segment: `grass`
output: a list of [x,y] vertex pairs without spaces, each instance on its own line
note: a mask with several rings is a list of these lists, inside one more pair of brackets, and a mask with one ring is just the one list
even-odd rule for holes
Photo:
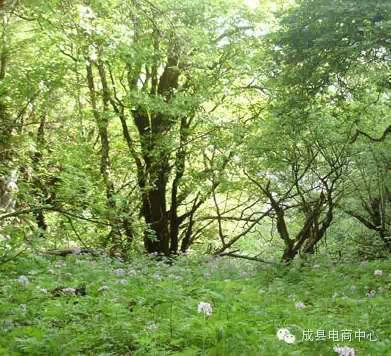
[[[128,264],[106,257],[70,256],[63,258],[50,258],[31,255],[6,264],[0,272],[0,355],[336,355],[332,348],[338,344],[353,347],[358,355],[391,355],[390,315],[391,265],[389,260],[338,265],[325,261],[319,265],[272,267],[230,259],[181,258],[172,266],[146,258],[138,258]],[[50,291],[57,287],[75,287],[86,284],[87,295],[83,296],[62,295],[55,298]],[[295,344],[287,344],[276,337],[278,328],[288,328],[296,337]],[[334,330],[340,333],[345,329],[345,336],[352,334],[352,341],[332,341],[328,333]],[[212,304],[213,314],[209,317],[197,312],[197,304],[202,301]],[[358,340],[355,334],[360,330],[371,334],[378,341]],[[303,334],[321,337],[322,329],[326,336],[325,340],[304,341]],[[22,275],[26,275],[30,283],[24,287],[17,279]],[[300,310],[294,306],[301,301],[306,307]],[[374,270],[383,270],[383,276],[374,276]],[[370,298],[367,294],[370,290],[375,290]]]

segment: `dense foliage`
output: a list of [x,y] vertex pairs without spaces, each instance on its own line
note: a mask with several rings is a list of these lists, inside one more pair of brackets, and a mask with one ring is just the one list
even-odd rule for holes
[[[322,259],[346,272],[352,264],[351,279],[366,269],[359,261],[375,260],[362,285],[372,289],[369,279],[376,266],[385,271],[391,250],[390,102],[391,94],[391,2],[376,0],[262,0],[108,0],[70,1],[0,0],[0,267],[13,282],[19,273],[31,276],[40,287],[55,290],[59,299],[48,299],[31,287],[18,289],[18,282],[2,283],[0,318],[10,324],[0,336],[0,345],[6,354],[77,354],[93,348],[99,353],[123,354],[161,352],[226,354],[238,352],[239,344],[250,354],[284,354],[284,349],[274,348],[275,329],[289,323],[313,326],[333,307],[315,297],[303,294],[321,290],[324,271],[311,272],[310,266]],[[269,264],[271,269],[252,269],[252,279],[238,281],[241,272],[212,281],[202,281],[205,254],[222,261],[234,259],[244,263],[235,266],[245,272],[248,264]],[[301,300],[314,306],[314,316],[287,318],[281,310],[289,307],[296,276]],[[112,263],[134,270],[136,277],[101,294],[99,282],[109,278]],[[271,307],[271,318],[253,304],[266,302],[256,292],[264,282],[273,286],[273,277],[280,281],[272,297],[282,302]],[[212,298],[213,304],[223,306],[215,321],[199,318],[193,309],[199,298]],[[338,306],[350,315],[346,327],[352,327],[364,294],[360,290]],[[383,341],[362,349],[381,354],[387,338],[383,321],[370,321],[364,317],[359,322],[376,329]],[[75,282],[86,285],[84,302],[79,301],[69,309],[61,288],[76,288]],[[84,315],[92,327],[67,352],[56,349],[63,339],[68,346]],[[148,316],[136,310],[132,326],[122,304],[127,297],[139,305],[148,305]],[[66,260],[68,278],[53,268],[52,255]],[[148,334],[144,331],[146,322],[162,323],[161,332]],[[156,280],[154,273],[174,274],[183,267],[178,279]],[[239,285],[249,289],[243,295],[244,308],[234,294]],[[125,333],[114,335],[112,321],[118,308],[117,326]],[[27,311],[7,312],[20,304],[27,305]],[[340,285],[331,275],[326,281],[335,289]],[[240,328],[247,321],[252,326],[247,336]],[[302,345],[296,349],[309,353],[313,345]],[[261,349],[259,335],[270,338]],[[380,295],[389,293],[389,286],[384,282]],[[102,323],[101,337],[92,336]],[[386,307],[380,299],[377,315]],[[199,307],[209,313],[209,303]],[[14,341],[27,335],[26,343]],[[31,324],[23,324],[29,312]],[[318,344],[320,354],[327,349]],[[186,322],[187,313],[195,315]],[[162,314],[153,314],[156,306]]]

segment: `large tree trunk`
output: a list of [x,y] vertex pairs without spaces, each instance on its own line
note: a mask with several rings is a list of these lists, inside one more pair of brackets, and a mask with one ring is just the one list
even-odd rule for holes
[[142,207],[141,211],[146,223],[151,231],[146,230],[144,238],[144,244],[148,253],[162,253],[168,255],[170,238],[169,229],[169,219],[167,215],[167,203],[166,199],[167,189],[167,183],[170,172],[169,159],[168,153],[162,141],[164,140],[163,133],[169,130],[170,126],[170,121],[160,113],[151,119],[147,114],[136,110],[133,114],[137,128],[139,132],[141,142],[142,154],[145,166],[144,170],[147,184],[146,186],[141,187],[142,203]]
[[[277,230],[281,239],[284,241],[285,247],[281,260],[288,265],[299,253],[301,251],[305,253],[313,253],[316,245],[324,236],[333,219],[333,212],[334,204],[331,189],[327,193],[327,198],[322,192],[318,200],[310,204],[303,200],[305,215],[305,219],[301,229],[294,238],[291,238],[288,229],[285,219],[285,214],[284,209],[280,202],[274,198],[269,188],[270,182],[265,188],[260,185],[258,185],[269,198],[271,206],[275,213],[277,221]],[[321,222],[319,220],[321,215],[326,202],[327,210],[326,215]]]
[[166,192],[166,185],[163,179],[161,178],[155,182],[155,187],[144,194],[143,201],[143,211],[146,222],[152,231],[152,236],[147,232],[145,236],[145,248],[150,253],[156,252],[168,255],[170,238],[169,231],[169,222],[166,211],[166,200],[165,196]]
[[182,178],[185,172],[186,156],[186,143],[188,136],[188,130],[192,121],[192,118],[187,119],[182,116],[180,126],[180,142],[178,150],[176,154],[175,163],[175,176],[172,183],[171,192],[170,222],[170,252],[175,254],[178,252],[179,242],[179,233],[180,227],[182,220],[178,215],[178,209],[181,202],[178,196],[179,185]]
[[[171,117],[159,112],[148,112],[140,107],[133,112],[134,121],[138,131],[140,139],[142,155],[144,163],[144,173],[146,176],[146,186],[140,186],[142,198],[142,214],[152,233],[145,232],[144,243],[147,252],[152,253],[161,253],[167,255],[170,253],[170,219],[167,212],[167,200],[168,189],[167,185],[169,177],[171,173],[169,140],[171,131],[177,121],[177,117]],[[163,73],[157,82],[157,73],[152,74],[151,92],[150,96],[160,95],[168,105],[178,86],[179,71],[178,70],[178,50],[174,44],[169,50],[167,61]]]

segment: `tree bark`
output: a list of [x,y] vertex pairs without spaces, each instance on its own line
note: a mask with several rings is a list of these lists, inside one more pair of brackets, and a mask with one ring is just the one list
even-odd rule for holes
[[167,203],[166,198],[168,177],[170,172],[167,150],[162,147],[161,142],[163,132],[170,128],[169,121],[160,114],[158,114],[151,118],[140,110],[133,113],[134,118],[140,137],[142,154],[145,166],[146,184],[149,186],[140,186],[142,202],[141,213],[150,229],[152,234],[147,230],[144,237],[144,244],[148,253],[152,253],[156,252],[169,255],[169,220],[167,214]]
[[106,201],[108,212],[108,218],[112,225],[112,227],[108,237],[110,239],[115,243],[115,238],[113,237],[120,235],[119,222],[116,216],[116,204],[114,196],[114,185],[110,178],[110,161],[109,154],[110,148],[109,144],[108,123],[107,112],[108,114],[109,94],[107,91],[107,84],[103,64],[99,62],[98,67],[99,75],[102,83],[103,91],[102,103],[103,105],[103,112],[99,111],[98,107],[96,91],[92,64],[89,61],[86,67],[88,88],[93,115],[95,119],[98,130],[101,145],[100,162],[100,172],[104,183],[106,195]]

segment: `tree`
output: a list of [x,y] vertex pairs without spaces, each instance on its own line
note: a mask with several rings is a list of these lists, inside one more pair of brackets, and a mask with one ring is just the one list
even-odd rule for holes
[[[279,136],[285,141],[287,136],[301,144],[313,140],[316,145],[320,138],[323,142],[320,146],[322,155],[328,151],[333,152],[334,147],[340,147],[343,159],[340,166],[348,168],[342,175],[342,170],[337,174],[338,180],[346,186],[346,179],[354,171],[352,163],[356,154],[367,154],[368,145],[349,146],[367,138],[371,142],[383,142],[388,138],[389,100],[389,85],[388,74],[390,53],[388,43],[390,8],[388,3],[373,1],[349,1],[305,0],[300,2],[281,17],[279,30],[269,35],[270,53],[273,59],[270,63],[272,81],[265,82],[274,100],[271,101],[267,125],[272,129],[272,138]],[[319,236],[323,235],[323,227],[318,230],[316,217],[322,203],[328,200],[324,194],[323,199],[316,200],[317,204],[308,206],[308,199],[302,199],[301,207],[307,216],[302,230]],[[288,242],[287,255],[292,255],[288,250],[295,251],[294,243],[289,242],[282,205],[273,196],[268,184],[261,186],[268,197],[279,222],[279,233]],[[280,166],[285,159],[280,156],[284,151],[292,152],[292,148],[284,146],[275,156]],[[326,230],[330,224],[336,201],[332,200],[329,217],[324,220]],[[310,252],[314,247],[311,242],[307,248]],[[296,186],[296,193],[300,195],[301,188]],[[323,162],[332,162],[324,157]],[[330,174],[337,172],[331,168]],[[300,230],[299,236],[305,236]],[[300,238],[295,241],[305,242]]]
[[[224,170],[230,156],[214,157],[207,172],[200,174],[197,170],[202,168],[202,160],[197,154],[197,150],[205,150],[208,144],[200,144],[210,131],[218,130],[221,123],[214,123],[214,112],[236,93],[228,87],[222,96],[222,88],[231,80],[239,81],[241,68],[247,61],[245,54],[256,40],[253,30],[253,15],[243,7],[237,6],[238,13],[235,19],[227,17],[227,5],[236,6],[230,2],[201,1],[197,3],[168,1],[158,5],[145,1],[114,1],[105,5],[94,1],[89,6],[65,3],[46,5],[29,4],[24,10],[35,18],[53,41],[52,46],[57,47],[72,69],[66,74],[74,77],[81,97],[88,100],[87,116],[94,119],[100,143],[100,174],[106,194],[106,216],[112,228],[107,240],[114,244],[121,240],[122,232],[132,241],[139,219],[145,223],[144,244],[147,251],[170,254],[190,247],[195,214],[210,196],[218,181],[205,189],[202,184],[211,178],[211,170]],[[127,191],[119,191],[118,183],[123,173],[128,175]],[[113,162],[121,147],[120,157],[127,167],[125,173]],[[135,187],[138,194],[133,204],[126,195],[135,190],[128,187]],[[124,155],[123,144],[127,146],[128,156]],[[123,138],[121,143],[116,137],[120,132]],[[51,19],[44,10],[54,15]],[[63,16],[57,15],[60,8]],[[116,36],[109,36],[113,30]]]
[[270,45],[276,64],[275,73],[282,81],[277,85],[284,89],[279,93],[286,97],[284,103],[285,107],[302,108],[298,113],[308,118],[308,112],[321,97],[335,107],[334,115],[339,116],[349,131],[353,142],[362,136],[372,141],[384,141],[390,132],[389,121],[389,103],[390,83],[388,78],[390,55],[389,39],[391,6],[388,2],[370,1],[356,1],[302,0],[281,19],[281,30],[270,36],[271,40]]
[[345,199],[342,203],[342,207],[345,212],[370,230],[376,233],[384,244],[386,248],[390,249],[391,245],[390,235],[391,236],[390,192],[389,153],[389,142],[385,142],[371,147],[365,151],[358,145],[357,149],[358,154],[354,158],[354,170],[349,178],[351,187],[350,192],[345,194]]

